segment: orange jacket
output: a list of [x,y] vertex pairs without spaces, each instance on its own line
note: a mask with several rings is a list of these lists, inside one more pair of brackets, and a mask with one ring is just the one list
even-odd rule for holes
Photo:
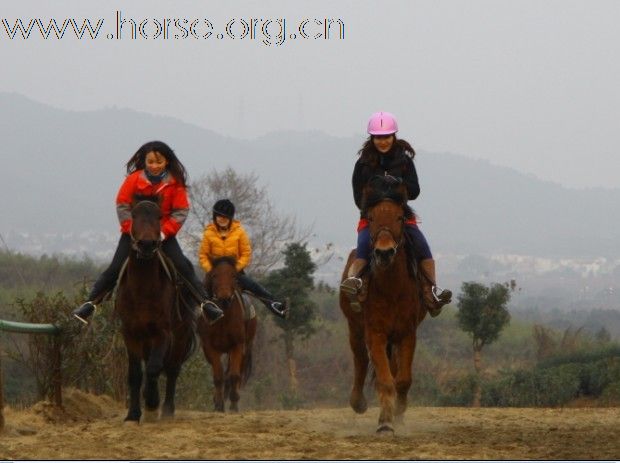
[[186,188],[179,183],[168,173],[160,183],[154,185],[147,178],[144,170],[137,170],[127,176],[120,188],[116,200],[118,217],[122,233],[130,233],[131,225],[131,204],[134,199],[135,195],[160,196],[160,206],[162,213],[161,230],[167,238],[176,235],[186,219],[189,211],[189,205]]
[[227,256],[236,258],[236,267],[237,271],[241,271],[250,263],[252,250],[249,238],[246,232],[243,228],[238,220],[233,220],[228,230],[218,230],[215,224],[211,223],[205,228],[201,245],[199,251],[199,263],[206,273],[212,269],[211,259]]

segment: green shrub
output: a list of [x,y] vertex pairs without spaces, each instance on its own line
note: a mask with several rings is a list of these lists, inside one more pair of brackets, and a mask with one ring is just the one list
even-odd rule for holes
[[612,382],[607,385],[601,394],[600,399],[602,405],[611,406],[620,406],[620,380],[616,380],[615,382]]
[[439,404],[443,406],[468,406],[472,403],[474,395],[474,391],[477,379],[475,374],[468,374],[468,375],[450,380],[448,381],[439,397]]

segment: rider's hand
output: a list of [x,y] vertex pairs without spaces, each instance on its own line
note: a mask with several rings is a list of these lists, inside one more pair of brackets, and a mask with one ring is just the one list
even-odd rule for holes
[[386,173],[385,178],[388,182],[389,183],[394,185],[398,185],[402,183],[402,178],[400,177],[390,175],[387,174]]

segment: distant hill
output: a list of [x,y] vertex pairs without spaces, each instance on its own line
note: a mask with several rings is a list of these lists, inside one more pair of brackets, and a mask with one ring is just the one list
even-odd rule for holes
[[[352,200],[350,180],[356,152],[364,138],[337,138],[318,132],[278,132],[253,140],[233,139],[175,119],[115,108],[84,112],[65,111],[34,102],[20,95],[0,93],[0,132],[4,198],[0,206],[0,233],[6,234],[12,231],[49,232],[117,231],[114,198],[124,174],[124,163],[144,141],[161,138],[173,147],[194,178],[229,165],[243,172],[255,171],[260,177],[280,210],[296,215],[301,223],[313,224],[317,242],[332,242],[343,248],[354,246],[357,213]],[[421,152],[415,157],[423,194],[412,204],[422,219],[422,226],[435,253],[470,254],[510,253],[554,257],[599,257],[618,258],[620,254],[620,217],[615,213],[620,203],[620,189],[570,189],[523,174],[515,170],[454,154]]]

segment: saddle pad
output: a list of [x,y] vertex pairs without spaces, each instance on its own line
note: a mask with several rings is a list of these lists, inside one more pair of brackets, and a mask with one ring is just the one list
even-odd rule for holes
[[256,317],[256,311],[250,296],[244,293],[241,293],[241,297],[243,305],[244,313],[244,320],[247,321],[252,319]]

